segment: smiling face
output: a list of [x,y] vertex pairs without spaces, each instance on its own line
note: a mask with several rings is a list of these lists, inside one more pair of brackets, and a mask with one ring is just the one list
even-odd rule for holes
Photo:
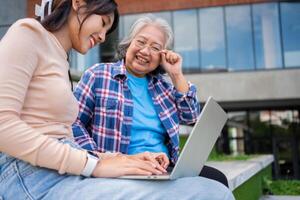
[[153,71],[159,66],[161,58],[160,57],[160,51],[164,49],[165,45],[165,38],[164,34],[157,26],[153,25],[147,25],[138,32],[132,41],[128,48],[126,53],[125,64],[127,70],[132,74],[138,77],[142,77],[149,73]]
[[[69,27],[72,46],[75,50],[83,54],[85,54],[88,50],[92,48],[97,44],[103,43],[105,40],[106,34],[107,32],[111,27],[114,20],[114,16],[113,14],[107,15],[99,15],[93,14],[90,16],[82,23],[82,22],[85,17],[86,16],[79,13],[77,19],[77,16],[74,16],[74,17],[70,19]],[[81,31],[80,28],[80,24],[81,22],[82,24]]]

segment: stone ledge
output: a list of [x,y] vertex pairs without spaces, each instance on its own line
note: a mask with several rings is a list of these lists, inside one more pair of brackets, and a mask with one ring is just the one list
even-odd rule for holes
[[261,155],[254,158],[248,160],[242,161],[210,161],[206,162],[206,165],[216,168],[223,172],[226,176],[228,180],[229,187],[232,191],[244,183],[260,171],[269,165],[274,161],[274,159],[273,155]]

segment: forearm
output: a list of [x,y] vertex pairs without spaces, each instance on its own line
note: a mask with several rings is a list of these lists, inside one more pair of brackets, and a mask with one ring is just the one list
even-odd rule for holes
[[176,106],[177,107],[180,121],[180,123],[189,124],[195,123],[200,113],[200,105],[198,101],[197,96],[196,89],[194,85],[190,83],[188,83],[188,91],[184,93],[180,92],[179,91],[175,89],[173,94],[174,94]]
[[81,147],[85,149],[94,151],[97,150],[97,146],[95,142],[88,131],[86,129],[84,125],[80,121],[80,119],[77,119],[75,123],[72,125],[73,135],[75,139],[75,140]]
[[40,133],[18,118],[19,117],[8,112],[0,112],[0,151],[12,156],[30,163],[35,166],[38,166],[56,170],[61,174],[66,173],[76,174],[80,174],[85,165],[86,159],[86,152],[78,149],[73,148],[69,145],[61,143],[57,139],[44,135]]
[[176,88],[176,90],[183,93],[188,92],[189,88],[189,86],[187,81],[182,73],[175,73],[173,74],[169,73],[169,75],[175,88]]

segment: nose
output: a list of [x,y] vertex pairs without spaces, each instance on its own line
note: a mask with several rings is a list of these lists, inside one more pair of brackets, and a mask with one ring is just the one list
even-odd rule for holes
[[149,55],[150,53],[150,48],[149,50],[150,47],[146,45],[145,47],[144,45],[144,47],[140,49],[140,52],[145,55]]
[[98,37],[100,41],[100,43],[103,43],[105,41],[106,37],[106,32],[103,31],[99,33],[98,36]]

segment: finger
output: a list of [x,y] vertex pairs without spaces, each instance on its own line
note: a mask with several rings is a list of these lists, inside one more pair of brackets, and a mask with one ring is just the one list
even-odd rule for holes
[[152,173],[153,174],[162,174],[162,172],[155,167],[151,161],[139,160],[133,160],[135,161],[131,163],[131,166],[134,167],[144,170],[145,170]]
[[165,54],[169,51],[165,49],[164,49],[160,51],[160,53]]
[[175,54],[173,58],[174,65],[176,62],[178,62],[179,58],[176,54]]
[[161,164],[161,162],[160,164],[156,158],[156,155],[154,154],[152,155],[150,155],[149,160],[153,163],[155,164],[157,169],[162,172],[166,172],[165,167],[164,169],[162,165]]
[[146,160],[150,162],[153,166],[161,172],[166,172],[166,171],[160,164],[156,159],[156,153],[154,153],[144,152],[144,153],[140,155],[144,156],[144,160]]
[[160,53],[161,57],[161,64],[167,63],[166,62],[166,52],[161,51],[161,55]]
[[153,174],[149,171],[134,167],[130,167],[132,168],[128,168],[124,169],[123,175],[145,175],[149,176]]
[[171,61],[171,52],[169,50],[166,55],[166,60],[169,64]]
[[159,155],[159,157],[162,161],[161,165],[165,170],[167,168],[170,162],[169,163],[169,159],[168,156],[164,153],[163,153]]

